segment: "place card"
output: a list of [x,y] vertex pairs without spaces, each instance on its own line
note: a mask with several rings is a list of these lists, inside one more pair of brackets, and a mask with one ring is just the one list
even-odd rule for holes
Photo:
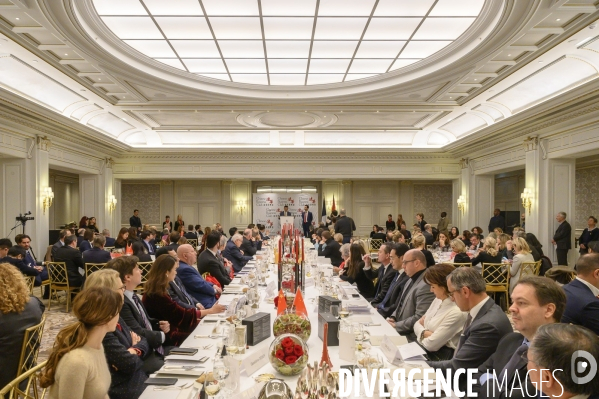
[[398,350],[400,358],[403,360],[411,359],[416,357],[420,357],[426,353],[422,347],[415,342],[410,343],[406,344],[399,347]]
[[346,361],[355,362],[355,348],[356,350],[355,334],[352,332],[346,332],[339,329],[339,347],[344,349],[339,351],[339,358]]
[[264,351],[257,351],[253,353],[248,355],[247,357],[243,359],[241,368],[245,370],[245,373],[248,377],[252,375],[258,370],[268,363],[268,350]]
[[275,295],[275,291],[277,287],[277,285],[275,281],[273,280],[271,280],[268,284],[266,288],[267,297],[272,297]]
[[400,365],[402,361],[399,351],[398,347],[385,335],[384,335],[380,345],[381,351],[386,358],[391,363],[395,365]]

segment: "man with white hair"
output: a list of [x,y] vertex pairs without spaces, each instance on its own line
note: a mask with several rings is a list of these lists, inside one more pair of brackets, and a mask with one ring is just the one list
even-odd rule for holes
[[240,249],[245,254],[251,256],[255,255],[257,251],[255,240],[255,238],[251,236],[253,235],[252,230],[251,228],[247,228],[244,230],[242,242]]
[[114,247],[115,241],[115,239],[111,237],[110,236],[110,232],[107,228],[102,231],[102,235],[106,238],[105,247]]
[[252,259],[252,256],[245,255],[241,249],[239,248],[243,242],[243,238],[240,234],[236,233],[231,238],[227,243],[226,247],[222,254],[224,258],[228,259],[233,264],[233,268],[235,273],[239,272],[248,261]]
[[339,217],[334,226],[335,233],[339,233],[343,235],[343,243],[350,243],[352,234],[356,229],[355,223],[352,218],[346,216],[346,209],[341,209],[339,213]]
[[567,258],[568,252],[572,247],[571,244],[571,226],[566,220],[567,216],[565,212],[559,212],[556,216],[556,220],[559,224],[559,225],[555,232],[552,242],[556,247],[556,253],[558,264],[559,265],[567,266],[568,264]]
[[206,309],[210,309],[216,302],[216,294],[223,291],[216,285],[212,285],[202,278],[201,274],[193,266],[196,262],[196,252],[190,244],[182,244],[177,249],[177,256],[179,259],[179,267],[177,273],[184,285],[187,292],[199,301]]

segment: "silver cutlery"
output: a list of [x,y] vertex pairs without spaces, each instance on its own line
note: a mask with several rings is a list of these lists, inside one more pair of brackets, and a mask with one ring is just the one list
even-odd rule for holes
[[166,370],[191,370],[195,369],[204,368],[204,366],[191,366],[183,365],[181,366],[164,366],[163,368]]
[[186,389],[192,386],[194,382],[193,381],[183,385],[177,386],[160,386],[154,387],[154,391],[171,390],[181,390]]

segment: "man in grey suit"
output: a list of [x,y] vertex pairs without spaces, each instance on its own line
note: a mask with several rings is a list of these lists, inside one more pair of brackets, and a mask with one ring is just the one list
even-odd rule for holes
[[461,267],[455,269],[447,278],[449,294],[452,299],[462,311],[469,313],[459,342],[454,354],[453,359],[444,361],[427,361],[430,366],[438,369],[455,371],[462,368],[476,368],[485,362],[496,351],[498,342],[507,334],[514,331],[504,311],[490,299],[486,293],[485,281],[480,273],[474,269]]
[[386,320],[402,335],[413,335],[413,326],[427,311],[435,297],[434,293],[430,292],[430,287],[423,279],[424,272],[426,268],[426,258],[422,251],[414,249],[407,252],[404,256],[403,262],[405,273],[411,278],[406,283],[394,315]]

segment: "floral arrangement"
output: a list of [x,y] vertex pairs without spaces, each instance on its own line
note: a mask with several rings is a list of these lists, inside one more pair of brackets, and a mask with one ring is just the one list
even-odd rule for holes
[[273,335],[277,337],[283,334],[295,334],[305,341],[309,339],[311,332],[311,324],[308,318],[301,314],[291,313],[285,313],[278,316],[273,323]]
[[277,372],[287,376],[296,375],[300,373],[305,368],[308,363],[308,350],[304,340],[298,336],[293,334],[285,334],[276,338],[271,344],[269,352],[269,359],[271,364]]

